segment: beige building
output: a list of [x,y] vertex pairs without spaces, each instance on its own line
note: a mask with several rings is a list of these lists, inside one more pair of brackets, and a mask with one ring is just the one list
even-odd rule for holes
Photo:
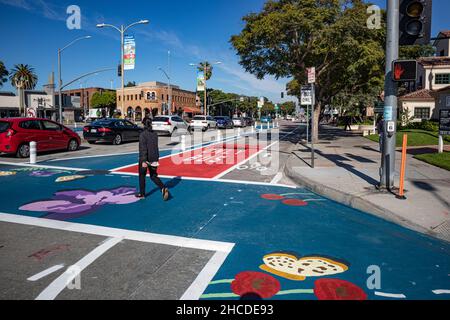
[[[408,110],[409,117],[413,121],[419,121],[432,119],[437,120],[439,116],[439,109],[443,107],[447,102],[447,98],[443,97],[443,92],[447,92],[450,85],[450,39],[439,39],[434,42],[436,49],[437,56],[433,57],[424,57],[418,59],[418,76],[416,86],[418,90],[399,97],[399,109]],[[441,31],[438,37],[444,38],[450,36],[450,31]]]
[[[121,89],[117,89],[117,108],[123,117],[139,121],[146,115],[169,114],[169,109],[168,105],[169,95],[168,85],[157,81],[141,83],[134,87],[128,87],[124,88],[124,108],[122,111]],[[189,114],[195,114],[200,113],[200,109],[196,105],[196,93],[181,89],[177,86],[171,85],[172,97],[172,104],[170,113],[175,113],[181,110],[184,115]]]

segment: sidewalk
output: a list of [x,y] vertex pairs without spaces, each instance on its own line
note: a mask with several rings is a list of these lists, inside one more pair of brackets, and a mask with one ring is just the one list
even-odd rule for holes
[[[392,194],[386,191],[378,191],[375,187],[379,180],[380,154],[378,150],[378,144],[367,139],[358,134],[344,131],[334,127],[323,126],[321,130],[319,143],[315,145],[316,152],[314,169],[310,168],[311,154],[310,149],[299,143],[291,155],[285,168],[285,174],[295,182],[331,199],[360,210],[370,213],[409,228],[450,242],[450,172],[430,165],[418,160],[414,159],[412,155],[408,155],[406,172],[405,193],[407,200],[399,200]],[[401,153],[397,152],[396,159],[395,186],[398,187]]]

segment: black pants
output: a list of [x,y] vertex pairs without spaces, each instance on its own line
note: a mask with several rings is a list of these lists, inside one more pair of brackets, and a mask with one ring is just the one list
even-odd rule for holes
[[157,172],[157,167],[153,167],[149,166],[146,168],[142,167],[142,162],[140,162],[139,165],[139,178],[140,194],[145,195],[146,179],[146,174],[148,169],[151,180],[162,190],[165,187],[163,183],[159,178]]

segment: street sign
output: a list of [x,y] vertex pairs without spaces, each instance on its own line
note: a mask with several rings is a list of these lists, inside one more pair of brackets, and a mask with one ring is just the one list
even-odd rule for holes
[[376,102],[375,104],[374,111],[375,114],[383,114],[384,112],[384,103],[380,102]]
[[417,79],[417,61],[415,60],[397,60],[393,62],[392,72],[392,76],[394,81],[399,82],[416,81]]
[[450,109],[445,109],[447,110],[440,110],[439,125],[439,133],[441,136],[446,135],[450,135]]
[[302,86],[301,89],[301,105],[312,105],[312,88],[309,86]]
[[308,82],[309,84],[317,82],[316,81],[316,74],[315,67],[310,67],[312,68],[307,68],[307,72]]
[[275,110],[278,111],[279,109],[279,105],[277,104],[275,104]]

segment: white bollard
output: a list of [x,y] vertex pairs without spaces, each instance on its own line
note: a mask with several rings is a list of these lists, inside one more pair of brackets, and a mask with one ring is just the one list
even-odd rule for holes
[[216,140],[219,141],[221,140],[221,133],[219,129],[217,129],[217,136]]
[[237,135],[240,136],[241,134],[241,128],[238,128]]
[[443,153],[444,151],[444,145],[443,136],[441,135],[439,135],[439,140],[438,151],[439,153]]
[[186,138],[185,135],[182,135],[181,138],[181,149],[183,152],[186,148],[186,140],[185,142]]
[[36,148],[36,143],[35,141],[31,141],[29,145],[30,151],[30,164],[35,164],[36,162],[36,153],[37,149]]

